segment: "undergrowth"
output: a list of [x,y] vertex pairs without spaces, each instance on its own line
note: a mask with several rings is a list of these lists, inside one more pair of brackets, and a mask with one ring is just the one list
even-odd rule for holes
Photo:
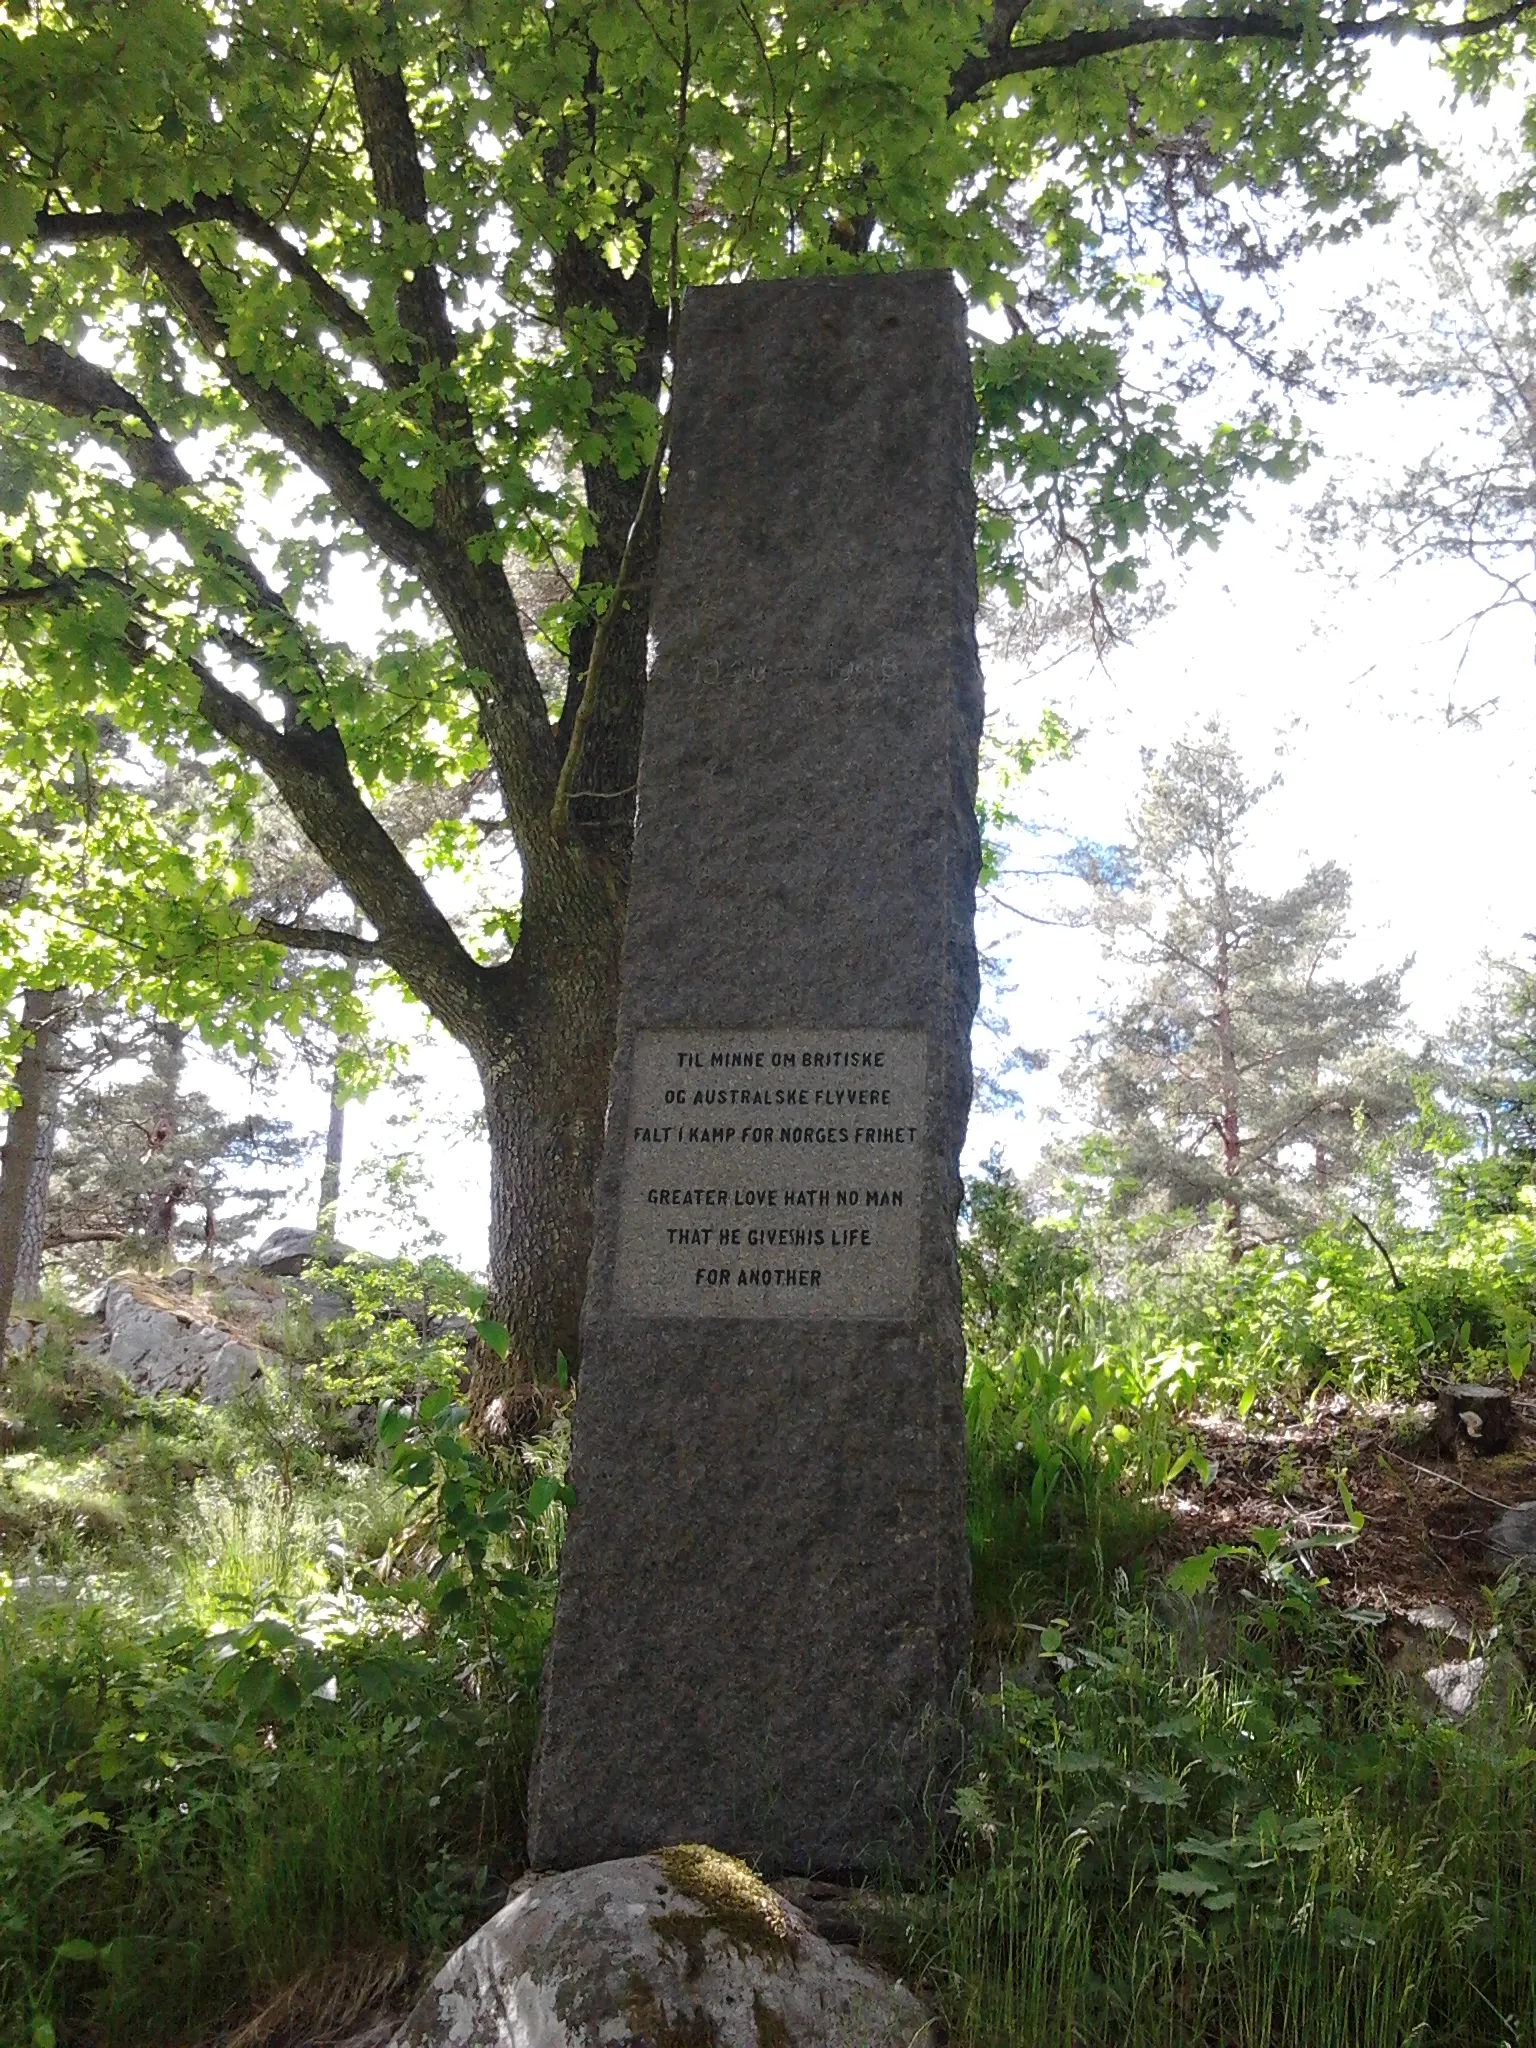
[[[1321,1391],[1414,1397],[1455,1375],[1518,1383],[1529,1357],[1536,1300],[1536,1208],[1520,1190],[1491,1215],[1470,1207],[1414,1232],[1339,1220],[1294,1246],[1149,1263],[1030,1220],[1017,1187],[995,1176],[974,1185],[962,1261],[967,1321],[968,1519],[976,1626],[972,1723],[963,1775],[946,1791],[927,1882],[898,1898],[900,1960],[940,2006],[959,2048],[1536,2048],[1536,1723],[1520,1660],[1536,1654],[1531,1587],[1505,1580],[1488,1610],[1502,1681],[1460,1726],[1431,1719],[1379,1654],[1373,1617],[1341,1612],[1316,1574],[1360,1520],[1341,1480],[1342,1535],[1241,1532],[1159,1581],[1148,1569],[1174,1488],[1205,1483],[1199,1414],[1283,1415]],[[512,1456],[475,1446],[454,1390],[478,1296],[451,1270],[371,1268],[307,1365],[225,1411],[139,1400],[70,1345],[65,1319],[9,1374],[0,1433],[0,1998],[0,2048],[96,2048],[214,2040],[266,2048],[334,2037],[371,1996],[396,2009],[414,1975],[491,1910],[518,1866],[539,1674],[567,1505],[565,1423]]]
[[1311,1585],[1254,1580],[1228,1608],[1198,1608],[1169,1596],[1128,1605],[1123,1578],[1116,1598],[1085,1621],[1039,1629],[1033,1654],[982,1694],[967,1774],[955,1800],[956,1837],[930,1888],[906,1899],[908,1956],[939,1998],[956,2039],[973,2048],[1084,2048],[1090,2043],[1125,2048],[1513,2048],[1536,2038],[1536,1722],[1525,1688],[1515,1685],[1469,1727],[1428,1724],[1375,1654],[1370,1624],[1332,1610]]
[[1526,2048],[1536,2042],[1536,1717],[1518,1656],[1536,1646],[1510,1619],[1531,1610],[1531,1589],[1509,1577],[1489,1593],[1500,1681],[1461,1726],[1433,1720],[1376,1649],[1378,1616],[1346,1613],[1327,1596],[1325,1545],[1350,1542],[1361,1521],[1341,1483],[1342,1535],[1301,1538],[1267,1525],[1191,1559],[1161,1585],[1144,1570],[1171,1483],[1204,1484],[1197,1412],[1291,1413],[1321,1389],[1410,1398],[1458,1375],[1518,1384],[1529,1357],[1536,1292],[1536,1209],[1528,1187],[1492,1216],[1468,1207],[1384,1237],[1345,1217],[1292,1246],[1261,1247],[1239,1260],[1195,1248],[1153,1267],[1126,1241],[1107,1263],[1074,1231],[1033,1221],[1017,1183],[996,1172],[971,1185],[962,1263],[967,1319],[968,1522],[977,1631],[972,1736],[926,1886],[903,1895],[901,1961],[925,1982],[964,2048]]
[[362,1457],[324,1375],[288,1376],[222,1411],[181,1400],[139,1401],[97,1363],[70,1348],[61,1324],[38,1351],[11,1364],[5,1402],[11,1445],[0,1458],[0,2044],[37,2048],[195,2042],[246,2025],[251,2048],[300,2039],[317,2014],[399,1989],[496,1906],[521,1862],[524,1793],[564,1506],[562,1433],[500,1461],[475,1451],[445,1390],[388,1411],[383,1441]]

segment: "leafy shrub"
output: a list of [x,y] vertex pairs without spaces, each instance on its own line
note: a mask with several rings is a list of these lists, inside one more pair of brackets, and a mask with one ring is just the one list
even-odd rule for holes
[[114,2044],[187,2040],[346,1947],[404,1946],[419,1956],[441,1947],[478,1916],[517,1862],[540,1644],[528,1637],[521,1661],[466,1655],[459,1641],[416,1626],[408,1614],[332,1598],[266,1610],[212,1633],[173,1622],[147,1632],[134,1614],[11,1599],[0,1613],[0,2039]]
[[971,1342],[995,1351],[1016,1345],[1040,1325],[1057,1326],[1065,1313],[1069,1321],[1090,1261],[1065,1231],[1041,1225],[1030,1216],[1024,1192],[1015,1176],[992,1159],[983,1173],[967,1183],[959,1248],[964,1309]]
[[326,1327],[324,1342],[324,1382],[337,1401],[371,1406],[383,1400],[407,1401],[430,1389],[454,1386],[462,1374],[471,1319],[483,1302],[485,1289],[470,1276],[437,1255],[420,1259],[351,1257],[333,1270],[334,1281],[348,1296],[350,1311]]
[[1316,1231],[1295,1248],[1256,1247],[1234,1265],[1216,1253],[1193,1260],[1172,1274],[1142,1275],[1134,1283],[1141,1345],[1178,1344],[1190,1355],[1202,1397],[1238,1403],[1257,1394],[1296,1398],[1324,1384],[1367,1395],[1415,1395],[1425,1379],[1524,1373],[1536,1324],[1536,1208],[1526,1199],[1509,1216],[1458,1216],[1425,1231],[1398,1231],[1383,1249],[1352,1218]]
[[540,1636],[553,1591],[566,1509],[573,1497],[564,1477],[568,1453],[568,1425],[562,1422],[546,1436],[523,1443],[516,1452],[483,1446],[467,1433],[467,1411],[444,1389],[433,1390],[416,1408],[389,1407],[380,1415],[380,1439],[390,1454],[390,1476],[418,1501],[418,1528],[430,1542],[430,1563],[407,1586],[440,1621],[488,1641],[522,1640],[531,1625]]

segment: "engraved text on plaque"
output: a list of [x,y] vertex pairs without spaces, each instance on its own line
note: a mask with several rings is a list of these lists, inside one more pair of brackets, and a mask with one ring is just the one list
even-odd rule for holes
[[620,1213],[615,1305],[621,1313],[669,1317],[905,1319],[911,1312],[918,1257],[925,1044],[922,1032],[774,1031],[644,1031],[637,1037]]

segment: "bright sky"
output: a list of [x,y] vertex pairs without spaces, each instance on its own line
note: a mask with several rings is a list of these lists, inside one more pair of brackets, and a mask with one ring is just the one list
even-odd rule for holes
[[[1260,486],[1218,551],[1186,565],[1164,616],[1102,664],[1081,657],[1033,680],[989,672],[991,706],[1029,727],[1042,703],[1054,703],[1083,734],[1072,759],[1043,769],[1021,796],[1040,837],[1016,847],[1022,865],[1073,838],[1120,838],[1141,777],[1141,749],[1160,750],[1214,714],[1224,719],[1255,781],[1279,767],[1285,782],[1254,818],[1251,876],[1262,886],[1286,886],[1313,862],[1336,858],[1354,877],[1352,972],[1415,957],[1405,987],[1415,1027],[1435,1031],[1471,996],[1482,950],[1515,954],[1535,924],[1536,726],[1531,619],[1510,614],[1479,629],[1465,658],[1461,624],[1487,597],[1476,572],[1449,566],[1386,577],[1382,561],[1352,560],[1353,587],[1307,561],[1301,511],[1333,466],[1363,458],[1394,466],[1436,439],[1446,422],[1427,401],[1411,419],[1399,398],[1363,391],[1308,420],[1325,444],[1325,460],[1299,491]],[[399,1240],[400,1226],[371,1196],[358,1162],[407,1152],[420,1170],[419,1210],[451,1256],[480,1268],[485,1257],[489,1175],[483,1142],[467,1131],[480,1097],[469,1061],[435,1031],[423,1040],[414,1121],[394,1124],[405,1106],[387,1090],[351,1112],[340,1234],[383,1251]],[[1012,1041],[1051,1052],[1052,1069],[1021,1081],[1018,1113],[974,1116],[966,1161],[973,1166],[995,1145],[1018,1167],[1031,1163],[1063,1107],[1056,1073],[1105,994],[1107,973],[1092,935],[984,914],[981,940],[1005,959],[1008,993],[999,999]],[[1401,230],[1390,228],[1367,244],[1306,258],[1285,281],[1286,314],[1298,337],[1327,333],[1331,308],[1403,265]],[[1491,132],[1486,119],[1449,113],[1418,52],[1386,52],[1381,68],[1383,107],[1410,105],[1432,139],[1473,148]],[[324,1128],[324,1101],[299,1077],[284,1089],[279,1111],[301,1127]],[[1061,899],[1060,887],[1015,885],[1006,893],[1040,915]],[[1446,719],[1446,704],[1487,706],[1479,720]],[[314,1189],[294,1202],[292,1221],[312,1221]],[[1514,110],[1504,107],[1491,128],[1514,133]],[[996,1046],[978,1039],[978,1061],[996,1064]]]

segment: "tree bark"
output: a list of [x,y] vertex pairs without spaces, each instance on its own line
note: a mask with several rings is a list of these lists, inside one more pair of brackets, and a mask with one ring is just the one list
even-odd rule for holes
[[[343,1057],[349,1041],[343,1036],[338,1041],[332,1062],[329,1092],[329,1109],[316,1224],[317,1246],[330,1247],[335,1240],[345,1143],[346,1099],[343,1084]],[[349,965],[348,988],[355,988],[359,963],[355,958]],[[358,921],[354,913],[353,932],[358,934]]]
[[1220,923],[1216,977],[1216,1036],[1220,1063],[1222,1168],[1229,1190],[1224,1199],[1226,1245],[1229,1262],[1236,1265],[1242,1254],[1242,1153],[1239,1099],[1239,1082],[1231,1001],[1230,921],[1224,879],[1218,879],[1217,900]]
[[23,1302],[36,1299],[41,1291],[43,1254],[45,1243],[47,1209],[58,1126],[58,1108],[63,1074],[50,1056],[44,1064],[42,1110],[34,1145],[32,1167],[25,1199],[16,1269],[13,1300]]
[[508,1359],[482,1352],[473,1379],[469,1404],[482,1426],[492,1433],[521,1433],[543,1417],[562,1357],[573,1371],[579,1360],[579,1320],[592,1244],[594,1183],[602,1146],[615,1030],[623,918],[616,894],[591,891],[581,913],[543,916],[537,903],[526,904],[517,964],[523,971],[506,1005],[489,1013],[472,1045],[484,1092],[491,1161],[490,1307],[511,1337]]
[[344,1151],[346,1101],[342,1095],[339,1064],[333,1065],[329,1101],[329,1112],[319,1196],[316,1230],[317,1244],[327,1246],[334,1242]]
[[14,1303],[34,1297],[39,1288],[47,1187],[51,1168],[60,1075],[52,1052],[68,1015],[67,990],[25,991],[21,1024],[26,1038],[13,1081],[20,1098],[8,1117],[5,1145],[0,1150],[0,1352]]
[[168,1172],[150,1202],[149,1234],[160,1246],[162,1258],[169,1264],[174,1254],[174,1235],[180,1207],[193,1191],[178,1154],[177,1141],[181,1090],[185,1064],[185,1031],[176,1024],[162,1023],[157,1029],[150,1061],[153,1077],[158,1084],[153,1123],[147,1135],[148,1151],[162,1157]]

